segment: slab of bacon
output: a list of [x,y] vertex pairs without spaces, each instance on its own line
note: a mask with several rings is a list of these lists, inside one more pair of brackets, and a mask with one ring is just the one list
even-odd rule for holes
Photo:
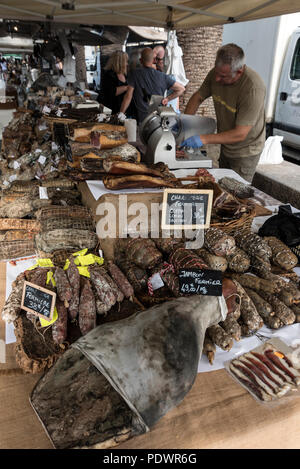
[[251,351],[240,356],[239,358],[232,360],[229,366],[229,370],[235,377],[239,381],[252,393],[260,400],[265,402],[277,399],[283,396],[290,391],[297,390],[300,384],[300,373],[293,365],[287,356],[270,343],[266,343],[260,352],[255,351]]

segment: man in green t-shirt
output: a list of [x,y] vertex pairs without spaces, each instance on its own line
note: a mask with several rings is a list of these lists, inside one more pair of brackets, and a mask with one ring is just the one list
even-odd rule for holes
[[251,183],[265,141],[265,114],[264,110],[265,86],[259,75],[244,64],[244,52],[240,47],[234,44],[228,44],[221,47],[217,52],[215,66],[208,74],[199,90],[192,95],[185,109],[185,114],[195,114],[201,103],[210,96],[213,98],[217,122],[217,133],[193,136],[182,142],[181,147],[187,146],[196,148],[208,144],[221,144],[221,150],[219,162],[219,167],[233,169],[245,179]]

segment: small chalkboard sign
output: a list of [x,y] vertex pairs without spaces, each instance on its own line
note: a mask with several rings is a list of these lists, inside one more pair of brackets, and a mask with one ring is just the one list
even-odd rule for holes
[[195,229],[208,228],[210,224],[213,194],[213,190],[189,189],[165,189],[164,191],[162,211],[162,229]]
[[185,294],[195,294],[213,296],[222,296],[222,272],[213,270],[187,269],[181,269],[179,272],[179,277],[180,293]]
[[56,293],[34,284],[29,282],[25,281],[24,284],[22,297],[21,308],[38,316],[48,321],[52,321],[56,298]]

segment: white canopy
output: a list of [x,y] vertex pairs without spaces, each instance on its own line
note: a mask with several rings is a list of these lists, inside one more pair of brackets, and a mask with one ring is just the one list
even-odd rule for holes
[[122,0],[28,0],[0,0],[0,18],[31,20],[39,21],[44,20],[52,20],[56,22],[88,24],[148,26],[154,26],[173,29],[222,24],[245,21],[297,12],[300,10],[300,0],[191,0]]

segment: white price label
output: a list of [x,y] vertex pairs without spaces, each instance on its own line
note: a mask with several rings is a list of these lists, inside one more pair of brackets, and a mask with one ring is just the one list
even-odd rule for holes
[[46,105],[43,107],[43,111],[41,111],[45,114],[49,114],[51,111],[51,109]]
[[46,161],[46,157],[44,155],[40,155],[39,159],[38,157],[38,162],[43,165],[44,165],[44,164]]
[[45,187],[39,186],[39,193],[40,199],[49,199],[47,191],[47,188]]
[[151,285],[152,283],[153,290],[156,290],[164,286],[164,282],[163,282],[159,273],[155,273],[150,279]]
[[14,175],[9,176],[9,181],[12,182],[16,180],[17,179],[17,175],[13,174]]

